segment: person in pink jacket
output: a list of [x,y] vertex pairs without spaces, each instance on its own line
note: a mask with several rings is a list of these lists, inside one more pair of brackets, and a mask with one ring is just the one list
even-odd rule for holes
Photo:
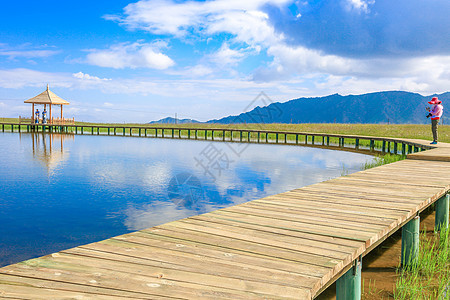
[[430,143],[433,144],[437,144],[438,139],[438,135],[437,131],[439,122],[441,117],[442,117],[443,111],[442,101],[440,101],[437,97],[433,97],[431,101],[427,102],[433,105],[430,110],[427,106],[427,111],[429,111],[429,115],[426,117],[431,117],[431,121],[433,138],[433,142]]

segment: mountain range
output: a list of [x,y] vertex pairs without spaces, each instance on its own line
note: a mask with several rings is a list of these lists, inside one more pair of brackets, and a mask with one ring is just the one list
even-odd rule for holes
[[[425,96],[415,93],[400,91],[385,91],[358,95],[350,95],[344,96],[337,94],[322,97],[300,98],[281,103],[275,102],[262,107],[258,106],[250,111],[235,115],[207,121],[207,123],[229,124],[236,123],[346,123],[412,124],[422,124],[431,122],[426,117],[427,112],[424,108],[431,106],[427,103],[432,97],[436,96],[443,102],[444,108],[443,123],[450,124],[450,119],[445,110],[446,103],[450,103],[450,92],[435,95]],[[186,120],[186,122],[199,122],[194,120]],[[167,118],[162,120],[173,119],[174,118]],[[177,123],[181,123],[179,119]]]
[[194,123],[200,123],[199,121],[191,119],[176,119],[171,117],[167,117],[156,121],[152,121],[147,124],[177,124]]

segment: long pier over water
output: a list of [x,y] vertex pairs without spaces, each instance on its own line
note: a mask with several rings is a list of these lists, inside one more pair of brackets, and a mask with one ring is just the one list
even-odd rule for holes
[[293,145],[305,145],[319,147],[323,146],[332,149],[337,149],[347,151],[356,150],[362,153],[392,153],[404,155],[435,148],[426,143],[409,139],[404,139],[379,137],[316,133],[260,130],[249,129],[221,128],[170,127],[156,126],[158,127],[146,126],[122,126],[118,124],[110,125],[62,125],[40,124],[0,123],[1,132],[37,132],[48,133],[57,132],[73,134],[90,135],[105,135],[162,138],[204,140],[230,142],[263,143],[271,143]]
[[[406,148],[408,159],[227,208],[161,225],[0,268],[0,298],[9,299],[313,299],[336,280],[341,288],[337,298],[352,299],[346,296],[346,277],[358,274],[364,256],[398,229],[416,220],[419,213],[438,200],[442,201],[450,189],[450,144],[441,144],[432,149],[425,141],[366,137],[308,134],[308,136],[323,136],[319,143],[327,145],[327,137],[338,138],[340,148],[342,139],[352,139],[352,144],[356,149],[356,140],[360,141],[368,138],[368,150],[371,150],[371,139],[385,146],[395,142],[405,146],[395,147],[397,153]],[[285,141],[295,144],[295,137]],[[284,139],[287,134],[279,133]],[[448,205],[446,215],[448,221]]]

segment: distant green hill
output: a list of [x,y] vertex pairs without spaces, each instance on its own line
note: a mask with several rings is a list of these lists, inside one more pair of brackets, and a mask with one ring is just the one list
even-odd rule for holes
[[299,98],[282,103],[276,102],[264,107],[258,107],[248,112],[235,116],[230,116],[218,119],[208,121],[208,123],[218,123],[222,124],[241,123],[362,123],[379,123],[402,124],[422,124],[430,122],[426,117],[426,107],[430,105],[426,102],[430,100],[432,96],[438,96],[443,103],[444,107],[444,113],[443,120],[445,124],[450,124],[450,91],[440,95],[424,96],[414,93],[399,91],[387,91],[357,95],[353,95],[343,96],[336,94],[323,97],[305,98]]

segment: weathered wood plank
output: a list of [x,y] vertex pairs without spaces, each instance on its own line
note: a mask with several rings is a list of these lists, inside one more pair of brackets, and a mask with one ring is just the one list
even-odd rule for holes
[[[146,293],[138,293],[121,290],[104,288],[102,287],[79,284],[70,281],[61,281],[58,277],[61,272],[55,271],[53,273],[53,278],[43,279],[38,277],[34,277],[32,273],[28,273],[24,269],[23,276],[7,273],[1,270],[0,271],[0,290],[3,294],[0,293],[0,296],[11,295],[8,291],[17,289],[19,292],[26,293],[22,287],[28,287],[33,288],[33,291],[42,289],[44,292],[29,295],[31,299],[35,299],[32,297],[37,297],[43,293],[45,295],[45,291],[51,291],[51,293],[60,297],[64,298],[64,296],[73,294],[76,296],[89,296],[93,298],[99,296],[109,296],[113,298],[126,299],[148,299],[150,295],[153,299],[168,299],[167,297],[161,297],[156,294]],[[168,297],[171,299],[179,299],[178,297],[174,298]]]
[[140,246],[147,246],[152,244],[156,241],[159,243],[164,243],[164,248],[175,249],[183,253],[189,253],[205,257],[221,259],[237,265],[248,265],[254,267],[263,267],[303,275],[320,278],[329,271],[329,268],[300,263],[292,264],[291,261],[282,259],[277,257],[272,257],[262,254],[251,253],[234,249],[227,249],[219,246],[199,243],[195,241],[191,241],[170,236],[158,235],[154,233],[147,233],[137,232],[130,235],[119,236],[99,243],[108,242],[126,242],[133,245],[133,247]]
[[[197,281],[196,273],[232,278],[242,280],[248,280],[258,282],[266,282],[281,285],[287,285],[296,287],[303,286],[302,283],[309,287],[316,284],[317,276],[310,276],[257,266],[246,265],[234,262],[232,263],[218,259],[212,259],[207,257],[196,255],[190,255],[185,252],[172,251],[167,249],[151,247],[137,244],[132,244],[121,241],[116,241],[112,243],[109,241],[104,241],[107,243],[97,243],[64,251],[63,253],[67,253],[76,255],[136,264],[143,266],[148,266],[156,268],[188,272],[192,273],[192,279],[187,279]],[[166,274],[162,270],[160,274]],[[209,267],[213,264],[214,268]]]
[[327,225],[319,225],[307,223],[279,220],[275,222],[269,218],[262,217],[249,215],[240,216],[232,212],[223,210],[214,212],[214,213],[230,217],[232,216],[237,219],[241,218],[240,219],[244,221],[253,221],[253,222],[267,225],[279,228],[292,230],[293,231],[297,231],[316,234],[318,235],[329,236],[338,238],[364,242],[373,237],[374,232],[362,232],[356,229],[352,230],[340,228],[334,228]]
[[[242,281],[235,281],[235,288],[240,287],[240,291],[232,288],[223,288],[205,284],[196,284],[154,276],[145,276],[133,273],[131,268],[127,272],[107,269],[101,265],[86,265],[82,262],[74,264],[58,260],[51,256],[46,256],[40,258],[27,261],[23,263],[9,266],[4,268],[7,273],[21,276],[26,275],[35,278],[47,280],[54,280],[56,276],[60,281],[75,283],[81,285],[103,287],[111,291],[120,290],[124,290],[128,292],[140,293],[149,297],[153,295],[164,297],[176,297],[192,299],[212,299],[227,298],[244,299],[248,296],[255,298],[263,297],[263,295],[252,292],[253,284]],[[309,291],[300,289],[293,289],[283,286],[282,289],[288,289],[288,294],[284,297],[291,298],[303,295],[307,297]],[[62,257],[59,253],[57,256]]]
[[350,254],[354,252],[355,248],[350,251],[346,252],[336,250],[330,251],[329,249],[307,245],[303,244],[304,239],[297,238],[290,236],[286,238],[277,234],[273,234],[259,231],[240,228],[237,230],[233,226],[208,221],[210,220],[194,219],[186,219],[172,224],[181,228],[193,229],[194,228],[199,231],[209,233],[221,231],[221,235],[223,235],[225,231],[226,236],[238,239],[251,237],[251,241],[259,243],[268,244],[283,249],[289,249],[305,253],[329,258],[344,259]]
[[227,218],[219,215],[206,214],[208,215],[202,215],[190,218],[191,219],[211,222],[219,224],[229,225],[228,230],[233,231],[242,232],[243,229],[252,230],[251,232],[256,231],[263,233],[267,233],[275,235],[278,240],[293,240],[291,238],[300,239],[302,245],[306,245],[318,248],[331,249],[335,251],[346,253],[351,253],[356,248],[360,247],[362,243],[331,237],[318,236],[308,233],[293,231],[286,229],[277,228],[265,226],[261,224],[254,224],[246,222],[242,222],[239,220],[235,220],[231,217]]
[[292,249],[275,247],[270,245],[232,238],[231,237],[215,235],[183,228],[177,227],[171,225],[165,224],[164,227],[156,227],[142,231],[143,233],[148,232],[162,234],[187,240],[194,240],[206,244],[214,245],[228,249],[235,249],[247,252],[254,253],[271,257],[281,258],[286,260],[328,268],[332,268],[339,264],[339,260],[331,258],[299,252]]

